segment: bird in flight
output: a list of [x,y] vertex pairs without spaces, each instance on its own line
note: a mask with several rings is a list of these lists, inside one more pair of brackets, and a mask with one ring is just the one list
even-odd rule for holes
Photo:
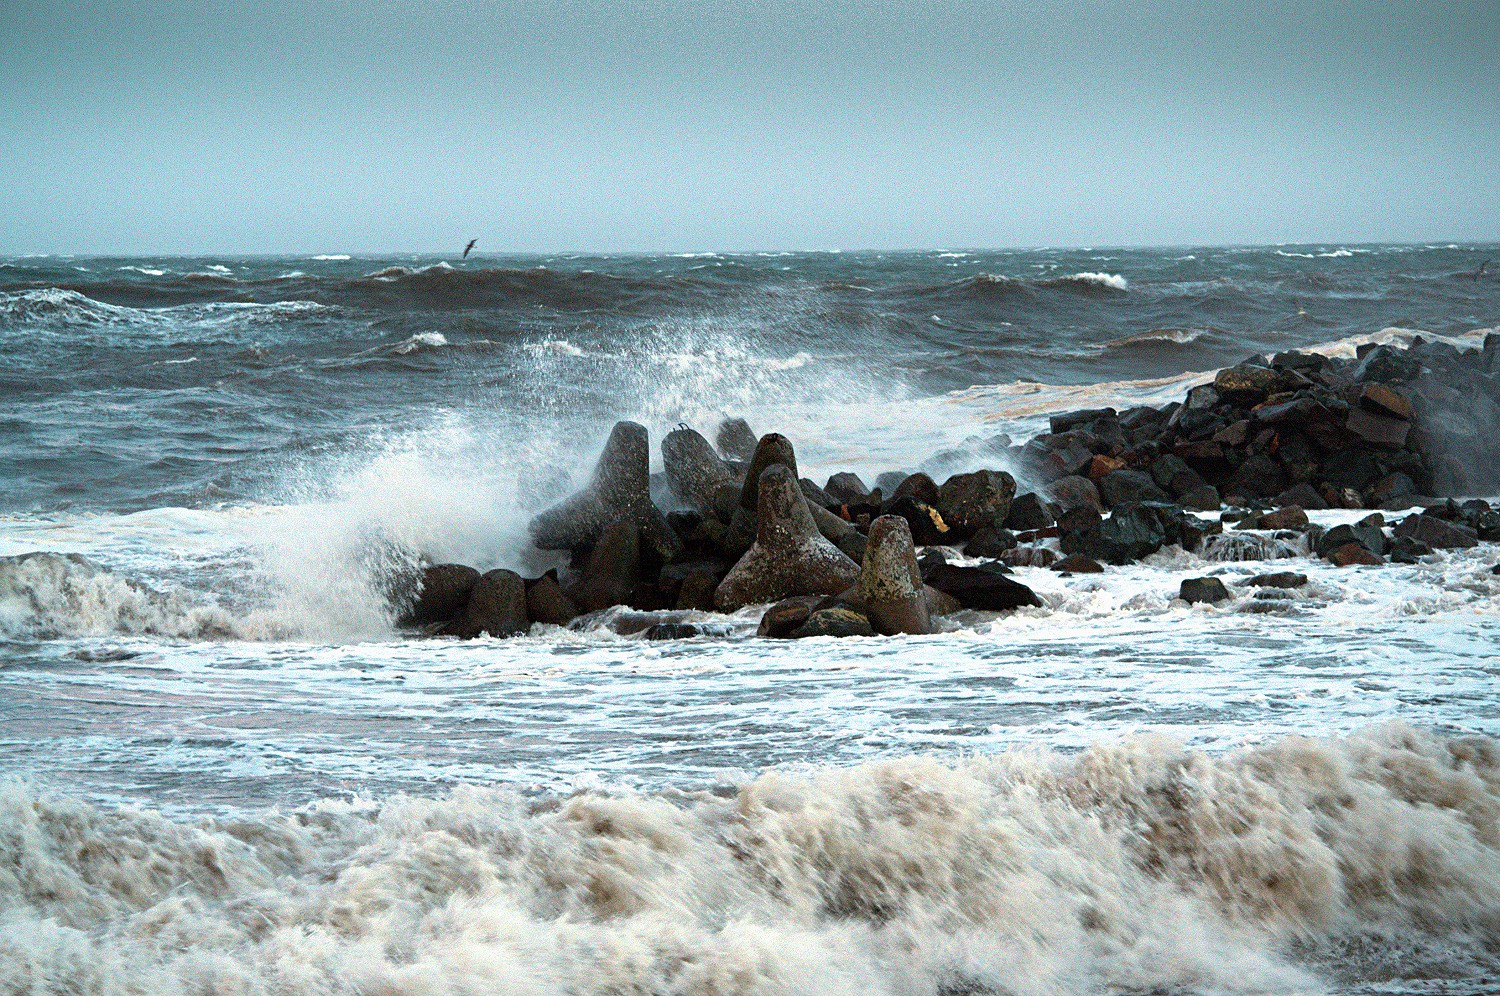
[[477,239],[471,239],[468,243],[463,251],[462,258],[466,258],[470,252],[475,246],[477,243]]
[[1480,266],[1473,277],[1474,281],[1476,282],[1483,276],[1488,265],[1491,260],[1486,259]]

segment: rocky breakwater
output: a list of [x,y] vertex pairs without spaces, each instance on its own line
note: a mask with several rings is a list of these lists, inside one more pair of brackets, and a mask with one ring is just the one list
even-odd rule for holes
[[[529,579],[504,569],[484,573],[460,564],[428,564],[397,599],[399,624],[433,634],[459,636],[507,636],[527,632],[533,623],[569,625],[618,606],[633,611],[615,626],[661,638],[687,638],[705,630],[688,615],[770,604],[760,630],[766,636],[913,634],[935,632],[941,618],[963,609],[1004,610],[1041,603],[1032,590],[1004,576],[1009,569],[993,557],[979,566],[953,567],[940,555],[919,566],[917,546],[962,546],[1001,551],[1015,547],[1015,534],[1007,528],[1017,487],[1013,475],[996,469],[953,475],[940,485],[924,473],[891,475],[889,497],[848,471],[835,474],[822,486],[799,475],[792,441],[776,432],[757,438],[743,420],[731,419],[719,427],[717,448],[695,430],[682,425],[662,442],[663,473],[650,474],[648,430],[632,422],[618,423],[603,449],[587,487],[531,520],[531,538],[537,549],[566,551],[568,565]],[[1036,514],[1023,502],[1022,517]]]

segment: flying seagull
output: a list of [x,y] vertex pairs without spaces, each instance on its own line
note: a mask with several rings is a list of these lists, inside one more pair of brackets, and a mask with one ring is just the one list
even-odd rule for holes
[[1482,262],[1479,268],[1474,275],[1473,279],[1476,282],[1482,277],[1491,259],[1487,259]]
[[463,251],[462,258],[466,258],[467,256],[477,243],[477,238],[470,240]]

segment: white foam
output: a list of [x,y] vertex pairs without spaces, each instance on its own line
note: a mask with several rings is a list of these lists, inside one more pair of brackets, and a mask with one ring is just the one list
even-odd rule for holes
[[1084,283],[1093,284],[1113,290],[1124,292],[1128,291],[1128,281],[1122,275],[1099,272],[1079,272],[1065,279]]
[[318,261],[347,261],[351,259],[351,256],[343,254],[320,254],[309,257],[313,260]]

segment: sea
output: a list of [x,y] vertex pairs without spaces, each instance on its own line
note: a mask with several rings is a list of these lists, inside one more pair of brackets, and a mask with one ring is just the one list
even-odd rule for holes
[[[421,638],[392,626],[389,578],[422,558],[538,574],[559,561],[527,543],[528,518],[584,482],[614,421],[712,432],[725,416],[792,439],[804,475],[998,469],[994,436],[1024,442],[1062,410],[1165,403],[1246,356],[1300,348],[1349,357],[1362,343],[1441,338],[1475,348],[1500,320],[1499,245],[1426,244],[639,255],[0,256],[0,993],[428,996],[502,994],[1017,996],[1094,993],[1469,994],[1500,988],[1500,546],[1439,552],[1412,565],[1334,569],[1291,542],[1224,543],[1207,555],[1169,549],[1096,576],[1016,568],[1044,604],[1007,613],[959,613],[935,636],[778,641],[755,638],[758,610],[694,616],[704,636],[649,642],[618,610],[508,640]],[[1231,602],[1190,606],[1175,598],[1181,578],[1210,574],[1230,582]],[[1261,598],[1236,581],[1288,568],[1308,574],[1306,587]],[[1365,513],[1319,511],[1327,526]]]

